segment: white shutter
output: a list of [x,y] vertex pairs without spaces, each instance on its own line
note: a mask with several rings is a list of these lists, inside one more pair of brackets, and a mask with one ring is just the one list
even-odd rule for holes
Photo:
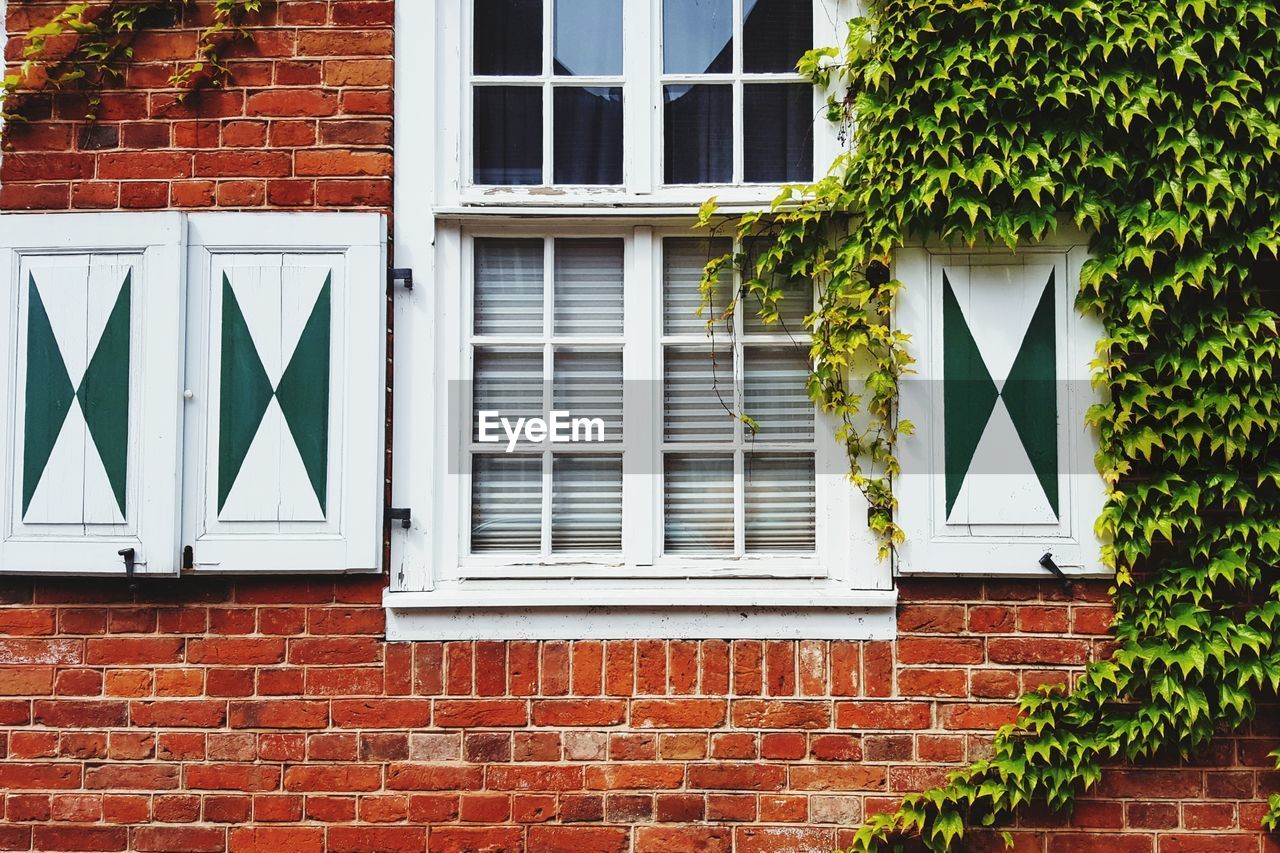
[[896,275],[905,285],[896,320],[912,336],[918,374],[903,381],[901,417],[914,423],[915,433],[901,439],[902,474],[897,485],[900,520],[907,538],[898,555],[900,573],[977,574],[1045,576],[1044,554],[1067,574],[1101,574],[1100,547],[1091,530],[1104,501],[1104,486],[1093,465],[1097,439],[1085,425],[1085,411],[1096,399],[1088,368],[1101,330],[1095,319],[1082,317],[1073,309],[1080,268],[1087,255],[1084,245],[1035,246],[1020,252],[936,253],[910,249],[898,254]]
[[0,424],[4,485],[0,493],[0,571],[19,573],[125,574],[128,548],[138,574],[173,574],[180,567],[178,539],[180,445],[182,410],[182,335],[184,288],[184,232],[181,214],[101,214],[0,215],[0,351],[6,354],[8,368],[0,372],[0,397],[7,411]]
[[184,544],[192,546],[194,569],[208,571],[372,571],[380,568],[382,536],[386,286],[385,220],[378,214],[198,214],[189,217],[191,297],[187,352],[190,398],[187,421]]

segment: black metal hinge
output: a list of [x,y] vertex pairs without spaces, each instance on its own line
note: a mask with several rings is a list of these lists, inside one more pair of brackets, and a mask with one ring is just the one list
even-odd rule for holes
[[394,290],[396,283],[400,282],[406,290],[414,290],[414,285],[413,272],[412,268],[393,268],[388,270],[388,290]]
[[399,521],[402,528],[407,529],[411,528],[411,508],[386,507],[386,514],[388,519]]

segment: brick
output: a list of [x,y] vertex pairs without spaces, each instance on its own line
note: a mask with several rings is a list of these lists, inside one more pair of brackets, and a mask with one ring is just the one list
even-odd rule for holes
[[782,790],[786,782],[786,771],[783,767],[768,765],[721,762],[719,763],[690,765],[688,769],[688,784],[690,788],[701,789],[759,791],[773,791]]
[[91,638],[86,641],[85,662],[91,665],[146,664],[165,664],[182,662],[183,642],[181,638],[158,638]]
[[38,700],[33,703],[33,718],[37,723],[58,728],[64,728],[124,726],[128,718],[128,703],[121,701],[89,701],[58,699]]
[[337,766],[290,766],[284,773],[283,786],[286,791],[320,792],[377,791],[382,786],[382,771],[380,766],[345,763]]
[[483,768],[443,764],[391,764],[386,771],[386,786],[388,790],[423,791],[447,791],[476,789],[480,787],[484,776]]
[[523,831],[518,827],[444,827],[431,827],[427,841],[427,850],[431,853],[511,853],[520,853],[523,849]]
[[836,725],[841,728],[873,729],[881,730],[924,729],[931,726],[932,708],[928,703],[915,702],[860,701],[858,702],[837,702],[835,706]]
[[225,828],[203,827],[176,827],[147,826],[137,828],[132,836],[134,848],[142,853],[219,853],[226,849],[226,832]]
[[989,640],[988,653],[992,662],[1003,664],[1083,664],[1089,661],[1089,647],[1086,641],[1043,638],[1002,638]]
[[226,706],[224,702],[195,700],[169,700],[163,701],[134,702],[129,705],[132,725],[152,727],[221,727],[226,719]]
[[58,639],[52,640],[0,638],[0,659],[7,664],[36,665],[40,664],[53,665],[73,665],[81,663],[84,659],[84,641],[73,639]]
[[790,767],[789,776],[790,787],[797,790],[820,790],[861,791],[884,790],[886,785],[886,775],[885,768],[878,766],[851,764],[846,765],[824,764],[822,765],[798,765]]
[[683,826],[685,827],[638,827],[636,836],[635,853],[732,853],[732,829],[724,827]]
[[685,772],[683,765],[673,763],[603,763],[586,768],[584,784],[586,788],[596,790],[623,790],[677,789],[683,784]]
[[667,700],[638,700],[632,703],[631,725],[641,728],[710,728],[722,725],[725,720],[727,703],[720,699],[671,699]]
[[829,853],[835,847],[835,838],[832,830],[813,827],[737,827],[735,831],[735,853],[774,853],[783,849],[790,853]]
[[127,847],[128,829],[121,827],[66,826],[34,826],[32,840],[37,850],[48,851],[122,851]]
[[8,790],[60,790],[75,789],[81,786],[81,765],[68,763],[46,764],[0,763],[0,788]]
[[733,702],[732,717],[735,726],[748,728],[785,729],[795,728],[808,729],[829,727],[831,723],[831,704],[825,701],[785,700],[764,701],[760,700],[737,700]]
[[332,705],[333,725],[352,728],[371,729],[422,728],[431,724],[431,700],[419,699],[362,699],[358,700],[335,700]]
[[377,850],[381,853],[421,853],[426,847],[426,829],[417,827],[335,826],[329,828],[327,838],[329,853],[365,853],[370,850]]
[[228,841],[228,850],[232,853],[278,853],[286,850],[290,853],[324,853],[324,829],[320,827],[237,827],[230,830]]
[[435,725],[439,727],[453,728],[523,726],[528,724],[528,710],[527,703],[517,700],[489,699],[487,700],[437,700],[435,704]]
[[532,704],[534,725],[567,727],[582,726],[611,726],[624,722],[627,707],[624,701],[564,699],[565,700],[535,700]]
[[133,790],[174,790],[180,787],[179,768],[177,764],[115,764],[86,767],[84,775],[84,786],[88,789]]
[[529,828],[527,850],[531,853],[578,853],[589,850],[595,853],[624,853],[630,849],[629,834],[626,829],[607,827],[581,827],[536,825]]
[[295,700],[266,700],[259,701],[231,702],[230,707],[229,722],[233,728],[304,729],[326,728],[329,723],[329,710],[327,702]]
[[194,790],[228,790],[256,792],[278,790],[281,778],[281,771],[279,766],[257,764],[188,764],[182,772],[186,788]]

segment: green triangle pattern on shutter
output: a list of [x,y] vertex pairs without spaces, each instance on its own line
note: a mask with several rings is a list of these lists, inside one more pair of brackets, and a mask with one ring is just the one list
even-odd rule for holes
[[272,397],[273,390],[252,338],[241,308],[228,278],[223,274],[222,308],[218,485],[219,491],[218,505],[221,510],[238,475]]
[[291,358],[276,389],[276,397],[299,451],[312,486],[322,508],[326,506],[330,359],[331,273],[325,281]]
[[1057,448],[1057,398],[1055,384],[1056,326],[1053,313],[1055,280],[1052,271],[1001,393],[1002,397],[1035,472],[1055,515],[1059,515],[1058,453]]
[[125,491],[127,478],[129,393],[131,272],[126,276],[98,343],[76,393],[88,430],[102,461],[118,506],[123,516],[125,512]]
[[23,483],[23,514],[27,511],[76,394],[33,275],[29,275],[29,301],[27,335]]
[[331,272],[326,277],[277,387],[273,389],[228,276],[223,274],[223,299],[219,455],[219,513],[224,508],[273,396],[277,400],[322,511],[326,508],[327,488],[330,386]]
[[943,317],[943,387],[945,418],[944,433],[946,512],[950,516],[984,430],[994,410],[999,393],[979,350],[948,278],[944,272]]

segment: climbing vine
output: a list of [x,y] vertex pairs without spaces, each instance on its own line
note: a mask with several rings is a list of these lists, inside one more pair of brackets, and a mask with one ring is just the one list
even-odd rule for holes
[[209,17],[209,24],[200,27],[191,61],[178,65],[167,82],[184,96],[204,86],[218,87],[230,81],[230,70],[224,60],[227,45],[250,38],[242,25],[250,14],[261,11],[264,0],[215,0],[207,5],[190,0],[112,0],[69,4],[47,22],[26,32],[22,52],[22,63],[14,73],[5,75],[0,83],[0,109],[6,120],[23,120],[23,106],[35,95],[52,91],[80,90],[88,92],[86,120],[96,119],[100,90],[122,83],[126,69],[134,54],[134,43],[140,32],[150,28],[170,27],[202,11]]
[[[911,237],[936,236],[958,244],[1027,245],[1071,221],[1091,234],[1092,259],[1083,270],[1077,307],[1102,319],[1094,374],[1106,400],[1088,414],[1101,439],[1096,462],[1109,491],[1097,528],[1106,562],[1114,567],[1117,652],[1087,667],[1073,688],[1042,688],[1021,699],[1021,718],[995,735],[992,757],[953,774],[948,784],[906,798],[896,811],[871,817],[855,838],[854,851],[879,851],[912,841],[933,850],[950,849],[973,826],[1001,826],[1032,800],[1062,811],[1098,780],[1106,763],[1160,755],[1191,756],[1216,734],[1247,724],[1280,684],[1280,350],[1276,316],[1259,298],[1257,268],[1280,253],[1280,9],[1273,0],[872,0],[867,17],[852,20],[844,48],[812,51],[800,66],[830,96],[829,114],[847,133],[847,151],[817,184],[783,192],[771,209],[735,220],[741,238],[770,237],[770,249],[753,259],[735,255],[709,264],[703,283],[705,302],[730,270],[742,273],[741,297],[757,299],[769,320],[795,278],[821,282],[820,306],[808,320],[815,366],[809,385],[815,401],[837,417],[856,485],[869,496],[886,549],[902,537],[892,521],[895,440],[911,426],[896,419],[897,385],[910,368],[909,338],[889,323],[899,283],[886,274],[894,250]],[[1272,797],[1268,828],[1280,824],[1280,797]],[[700,219],[707,224],[718,216],[709,204]]]

